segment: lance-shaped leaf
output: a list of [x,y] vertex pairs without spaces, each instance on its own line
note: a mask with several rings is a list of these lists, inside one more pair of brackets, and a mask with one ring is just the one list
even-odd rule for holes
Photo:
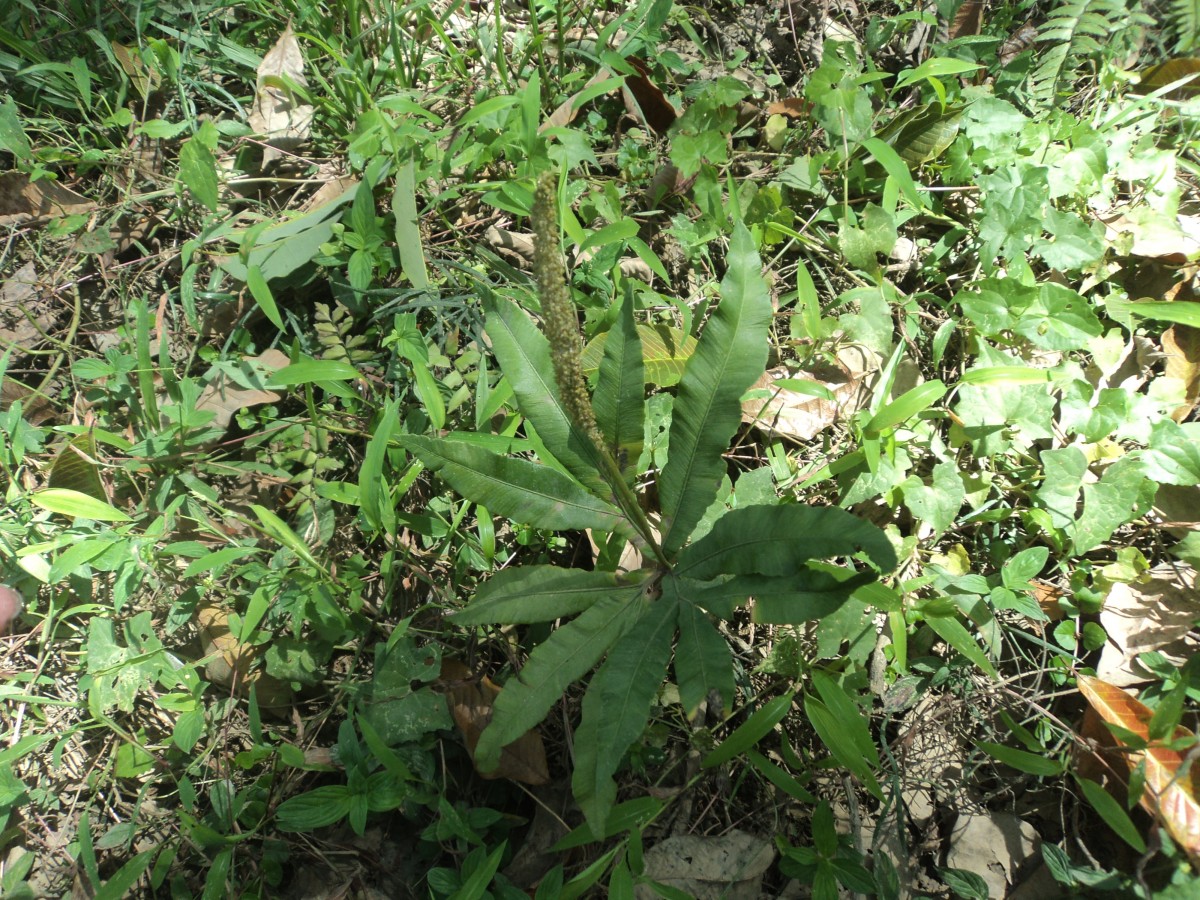
[[471,442],[406,435],[395,439],[413,453],[428,467],[436,471],[464,498],[487,507],[489,511],[519,522],[550,530],[596,530],[632,534],[619,510],[588,492],[579,484],[555,469],[523,459],[503,456]]
[[[681,703],[687,715],[691,717],[712,690],[718,691],[727,710],[731,704],[735,689],[731,654],[728,644],[715,628],[709,617],[692,603],[682,601],[679,605],[678,620],[679,635],[674,668]],[[668,583],[664,582],[664,600],[668,595]],[[671,578],[670,583],[672,587],[678,582]]]
[[683,577],[676,579],[680,596],[725,620],[731,618],[736,607],[750,599],[754,601],[753,618],[756,622],[774,624],[799,624],[828,616],[837,610],[865,584],[874,581],[874,574],[811,561],[805,568],[793,574],[784,576],[734,575],[706,581]]
[[890,572],[896,565],[895,551],[881,529],[843,510],[827,507],[759,505],[732,510],[720,518],[709,533],[686,549],[680,557],[677,573],[694,578],[709,578],[722,574],[756,574],[774,576],[795,575],[803,570],[807,561],[865,554],[880,572]]
[[[1154,745],[1149,739],[1152,710],[1119,688],[1097,678],[1081,674],[1077,676],[1078,687],[1096,713],[1106,722],[1134,735],[1149,744],[1143,751],[1118,754],[1103,754],[1113,765],[1126,765],[1126,770],[1120,774],[1126,777],[1143,759],[1145,766],[1145,785],[1140,802],[1147,811],[1161,822],[1173,839],[1189,854],[1194,864],[1200,865],[1200,771],[1187,752]],[[1174,730],[1175,741],[1194,737],[1188,730],[1181,727]]]
[[495,703],[493,721],[483,733],[476,749],[476,764],[483,772],[496,767],[502,748],[542,721],[552,705],[558,700],[569,685],[587,673],[608,650],[640,617],[647,607],[641,584],[599,600],[574,620],[558,628],[534,650],[521,672],[506,683]]
[[766,368],[769,326],[772,312],[767,288],[761,274],[761,264],[749,231],[739,223],[735,228],[727,257],[728,271],[721,285],[721,301],[707,323],[694,355],[689,359],[674,404],[669,439],[670,453],[658,480],[663,516],[663,547],[667,555],[678,551],[715,498],[726,468],[723,456],[741,421],[741,397]]
[[575,477],[598,496],[608,498],[613,492],[599,474],[606,469],[601,452],[570,418],[561,404],[559,390],[554,378],[548,341],[521,309],[507,301],[489,298],[484,302],[487,309],[486,329],[496,357],[515,394],[520,411],[533,425],[547,450]]
[[[636,330],[642,346],[642,359],[645,382],[661,387],[673,387],[681,380],[687,361],[695,351],[697,339],[679,329],[660,324],[638,324]],[[587,343],[582,355],[582,366],[585,377],[590,380],[596,376],[610,336],[612,331],[601,333]]]
[[453,615],[454,622],[461,625],[502,624],[525,624],[553,620],[582,612],[599,601],[611,597],[626,598],[647,573],[623,577],[613,573],[562,568],[550,565],[516,567],[498,572],[480,587],[469,606]]
[[642,352],[642,345],[633,315],[634,300],[631,289],[627,289],[619,313],[617,324],[608,333],[593,402],[597,423],[615,459],[635,461],[640,454],[644,436],[645,378]]
[[575,765],[572,782],[573,793],[598,839],[603,836],[607,819],[616,799],[617,787],[612,778],[626,750],[642,734],[649,716],[651,704],[663,680],[671,653],[671,642],[676,630],[676,602],[662,597],[638,620],[637,625],[617,643],[591,681],[583,701],[583,719],[574,739]]

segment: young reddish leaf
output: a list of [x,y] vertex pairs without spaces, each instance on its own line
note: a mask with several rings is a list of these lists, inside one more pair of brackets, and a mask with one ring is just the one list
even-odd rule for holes
[[[1200,863],[1200,770],[1188,760],[1186,754],[1160,746],[1149,746],[1145,750],[1104,757],[1121,769],[1119,774],[1125,779],[1143,758],[1145,765],[1145,787],[1140,802],[1147,811],[1162,823],[1174,841],[1186,851],[1194,862]],[[1097,678],[1080,674],[1077,678],[1078,687],[1096,713],[1107,723],[1122,729],[1147,741],[1152,711],[1134,698],[1120,689]],[[1191,732],[1181,727],[1175,731],[1175,740],[1191,737]]]

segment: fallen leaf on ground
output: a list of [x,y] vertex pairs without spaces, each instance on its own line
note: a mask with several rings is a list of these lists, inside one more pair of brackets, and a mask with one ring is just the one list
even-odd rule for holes
[[[261,388],[243,388],[234,385],[225,371],[220,371],[213,380],[204,387],[197,401],[196,408],[200,411],[210,411],[214,413],[213,426],[222,429],[228,428],[233,415],[241,409],[280,400],[280,394]],[[272,374],[287,366],[290,361],[284,352],[271,349],[256,357],[245,359],[252,367],[265,376]]]
[[635,74],[627,75],[623,92],[626,107],[630,114],[644,122],[654,132],[660,136],[665,134],[678,117],[678,113],[661,89],[650,79],[648,69],[643,62],[635,57],[630,57],[625,60],[635,69]]
[[[484,729],[491,720],[494,701],[502,689],[485,676],[476,678],[461,661],[443,658],[438,682],[445,692],[452,717],[464,739],[470,756],[474,763],[476,746]],[[550,781],[544,746],[539,731],[532,729],[502,749],[498,767],[489,773],[477,770],[484,779],[506,778],[530,785],[542,785]]]
[[1172,412],[1171,417],[1177,422],[1181,422],[1188,417],[1196,406],[1200,390],[1200,330],[1183,324],[1175,324],[1162,334],[1163,351],[1166,357],[1164,375],[1169,378],[1178,378],[1184,385],[1186,402]]
[[1174,663],[1179,663],[1200,650],[1200,642],[1191,635],[1193,624],[1200,616],[1200,601],[1195,594],[1196,572],[1191,566],[1177,562],[1161,564],[1148,572],[1142,581],[1132,584],[1118,583],[1111,588],[1100,614],[1100,623],[1108,636],[1097,667],[1097,676],[1119,688],[1150,680],[1154,677],[1137,662],[1137,655],[1156,650]]
[[[771,842],[734,829],[718,837],[684,835],[667,838],[645,852],[645,878],[688,893],[697,900],[756,900],[761,896],[762,876],[775,860],[775,848]],[[635,889],[637,899],[660,896],[649,885],[639,884]]]
[[868,349],[855,345],[847,345],[838,351],[836,363],[815,364],[795,374],[783,366],[769,370],[751,387],[750,397],[742,403],[742,420],[768,433],[806,442],[839,421],[843,421],[863,407],[869,399],[868,380],[879,368],[879,357]]
[[312,106],[299,101],[294,92],[285,82],[289,81],[301,87],[308,86],[304,74],[304,57],[290,21],[283,34],[265,56],[257,71],[256,96],[248,123],[255,132],[265,137],[267,146],[264,150],[263,167],[282,155],[281,151],[293,151],[308,140],[314,111]]
[[262,667],[256,665],[266,647],[243,644],[232,634],[228,624],[228,613],[218,606],[207,605],[197,608],[196,615],[203,655],[207,660],[204,676],[209,682],[229,689],[238,696],[248,696],[251,687],[255,685],[258,702],[262,709],[278,711],[290,706],[293,692],[288,684],[266,673]]
[[990,897],[1004,897],[1024,866],[1038,851],[1041,841],[1033,825],[1008,812],[986,811],[960,814],[950,833],[946,862],[948,868],[964,870],[978,874],[987,883]]
[[23,608],[21,595],[13,588],[0,584],[0,635],[5,634],[13,621],[20,613]]
[[[1200,864],[1200,769],[1184,753],[1153,744],[1143,751],[1133,751],[1121,746],[1117,738],[1110,734],[1111,742],[1101,741],[1126,752],[1102,754],[1110,767],[1118,768],[1118,773],[1126,785],[1133,768],[1145,761],[1145,785],[1140,798],[1141,805],[1164,826],[1175,842],[1187,852],[1195,864]],[[1116,686],[1098,678],[1080,674],[1076,677],[1079,689],[1095,712],[1103,721],[1132,733],[1144,741],[1148,741],[1152,710]],[[1193,737],[1190,731],[1181,727],[1174,732],[1175,741]]]
[[37,224],[55,218],[91,212],[97,206],[94,202],[62,186],[56,182],[44,179],[32,183],[28,175],[18,172],[0,172],[0,226]]

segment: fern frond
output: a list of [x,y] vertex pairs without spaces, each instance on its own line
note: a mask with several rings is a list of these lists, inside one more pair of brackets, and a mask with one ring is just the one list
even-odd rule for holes
[[1031,98],[1036,105],[1044,107],[1052,103],[1060,92],[1069,91],[1084,65],[1111,51],[1114,36],[1142,19],[1120,0],[1067,0],[1050,13],[1047,19],[1038,29],[1038,41],[1042,48],[1039,61],[1030,77],[1029,86]]
[[1192,52],[1200,42],[1200,0],[1173,0],[1170,4],[1171,27],[1176,37],[1174,52],[1178,54],[1184,54]]

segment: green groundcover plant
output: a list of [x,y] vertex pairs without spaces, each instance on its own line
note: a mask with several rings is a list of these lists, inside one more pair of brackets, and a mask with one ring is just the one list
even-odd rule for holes
[[640,340],[629,297],[623,302],[619,322],[606,341],[594,398],[588,398],[579,360],[581,345],[559,248],[556,178],[546,173],[538,182],[533,218],[537,243],[535,265],[544,333],[513,303],[488,300],[487,335],[530,431],[545,449],[538,460],[502,456],[464,435],[443,439],[407,435],[400,442],[467,498],[513,520],[550,530],[587,529],[633,544],[647,564],[631,573],[533,564],[500,571],[484,584],[467,608],[453,617],[461,625],[523,624],[573,618],[553,631],[501,693],[477,749],[477,763],[485,770],[496,767],[502,748],[539,723],[567,688],[605,660],[586,687],[576,739],[572,789],[595,835],[602,835],[618,789],[612,777],[626,750],[641,735],[674,651],[674,673],[683,707],[692,714],[714,690],[728,706],[734,688],[731,652],[713,619],[731,617],[740,603],[754,597],[757,615],[768,621],[796,623],[826,615],[897,562],[883,531],[843,510],[788,503],[727,509],[717,496],[727,466],[723,456],[741,422],[741,398],[766,368],[771,306],[752,237],[740,223],[733,227],[720,297],[683,372],[673,404],[666,461],[654,475],[659,507],[651,511],[633,486],[636,467],[620,464],[643,439],[646,393]]

